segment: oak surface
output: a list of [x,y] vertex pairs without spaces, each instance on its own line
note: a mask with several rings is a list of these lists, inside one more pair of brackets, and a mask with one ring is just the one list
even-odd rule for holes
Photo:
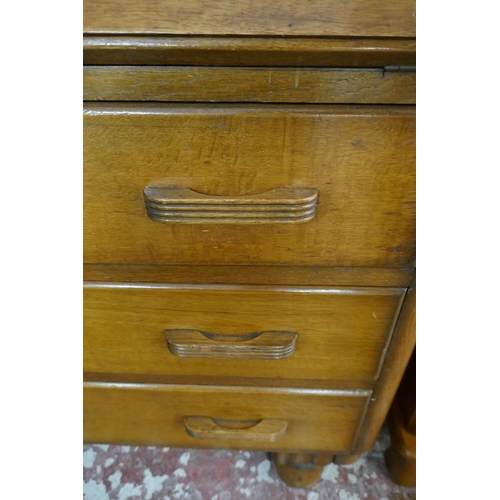
[[[269,379],[324,379],[335,385],[335,380],[365,381],[373,384],[392,333],[393,323],[399,309],[404,289],[366,288],[350,289],[334,288],[316,289],[226,286],[137,285],[88,284],[84,287],[84,368],[86,372],[106,374],[145,374],[217,377],[249,377],[261,379],[260,385],[267,385]],[[285,331],[296,332],[295,349],[291,355],[282,359],[224,359],[180,358],[169,351],[165,337],[165,330],[200,330],[222,336],[247,335],[265,331]]]
[[395,482],[406,487],[416,487],[416,433],[408,429],[400,412],[397,402],[395,401],[391,407],[389,414],[389,426],[391,438],[391,445],[385,452],[385,462],[390,474]]
[[395,482],[407,487],[415,487],[416,483],[416,349],[411,357],[391,407],[388,418],[391,437],[391,447],[385,451],[386,465]]
[[388,38],[328,38],[236,37],[224,36],[220,37],[144,36],[118,36],[85,36],[83,42],[83,61],[85,65],[176,65],[217,66],[232,67],[236,66],[293,67],[373,67],[382,68],[389,65],[416,66],[416,41],[412,39]]
[[[84,263],[235,265],[306,265],[410,268],[414,266],[415,241],[415,107],[327,106],[138,105],[116,104],[86,104],[84,118]],[[249,226],[234,224],[209,225],[161,224],[147,218],[143,194],[145,187],[157,181],[214,196],[247,195],[262,193],[278,187],[318,189],[319,195],[315,218],[305,223]]]
[[360,430],[359,438],[355,446],[355,452],[359,455],[370,450],[378,435],[388,413],[399,385],[416,345],[416,277],[415,275],[407,292],[399,315],[391,341],[388,347],[387,354],[368,406],[366,416]]
[[412,71],[400,71],[392,72],[381,69],[316,68],[250,68],[150,66],[85,66],[83,77],[84,101],[162,101],[283,103],[379,104],[415,104],[416,84],[416,73]]
[[244,335],[222,335],[215,333],[202,332],[198,330],[188,330],[166,329],[165,335],[169,351],[176,356],[187,358],[197,358],[254,359],[282,359],[293,354],[297,336],[296,332],[272,331],[257,332]]
[[[327,451],[350,449],[370,393],[361,391],[354,392],[306,390],[289,390],[225,387],[206,387],[128,384],[84,383],[84,442],[183,447],[191,447],[277,451],[284,450]],[[273,442],[237,438],[233,435],[226,437],[199,439],[190,436],[186,430],[184,420],[185,416],[206,416],[217,419],[238,421],[272,419],[287,420],[286,433],[279,439]]]
[[321,286],[367,286],[408,287],[414,271],[406,268],[333,267],[311,266],[307,267],[287,266],[226,266],[222,265],[214,266],[190,265],[158,265],[144,264],[140,265],[120,264],[83,264],[83,276],[85,281],[106,282],[134,282],[197,284],[213,284],[282,285]]
[[301,453],[282,453],[273,453],[271,457],[274,466],[280,478],[287,484],[292,487],[299,488],[304,488],[309,486],[319,479],[324,469],[324,466],[332,462],[333,455],[325,453],[321,454]]
[[204,416],[185,416],[184,423],[187,433],[191,436],[198,439],[238,439],[251,442],[272,442],[276,441],[284,436],[286,432],[288,424],[287,420],[283,419],[236,420],[216,419]]
[[[105,372],[84,372],[82,379],[86,382],[130,383],[145,384],[173,384],[182,386],[187,385],[209,386],[215,383],[228,386],[248,387],[252,386],[285,389],[309,389],[313,388],[321,390],[339,390],[356,391],[361,390],[368,391],[372,390],[374,385],[373,381],[317,379],[291,378],[268,378],[264,380],[260,377],[250,377],[242,373],[236,376],[210,377],[203,375],[172,375]],[[295,376],[300,377],[301,373]]]
[[264,193],[242,196],[210,196],[198,193],[189,188],[155,185],[146,187],[144,191],[144,199],[148,217],[159,222],[177,222],[189,224],[195,223],[230,224],[298,223],[304,222],[314,217],[316,208],[318,193],[317,189],[299,188],[276,188]]
[[84,34],[164,34],[195,35],[228,35],[317,36],[333,37],[338,36],[369,37],[415,37],[415,0],[409,0],[324,0],[272,2],[264,0],[214,1],[198,0],[84,0]]
[[[398,317],[415,264],[415,0],[345,0],[208,2],[199,0],[84,0],[84,99],[90,100],[84,106],[84,345],[84,439],[88,442],[165,446],[270,450],[281,477],[293,486],[305,486],[317,479],[326,463],[347,461],[370,448],[385,418],[415,340],[415,303],[413,283]],[[214,198],[252,197],[276,189],[314,188],[319,193],[313,219],[299,224],[188,224],[148,219],[143,192],[152,183],[190,189]],[[277,347],[288,356],[282,359],[241,359],[237,356],[221,359],[178,357],[189,351],[197,355],[208,346],[194,332],[229,347],[265,332],[295,332],[294,348],[263,335],[257,348]],[[402,414],[401,418],[412,427],[415,416]],[[174,354],[166,343],[174,330]],[[393,456],[400,460],[401,446]]]

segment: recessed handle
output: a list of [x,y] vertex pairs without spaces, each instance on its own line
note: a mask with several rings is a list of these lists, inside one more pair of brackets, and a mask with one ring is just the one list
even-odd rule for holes
[[202,439],[230,439],[252,441],[273,442],[279,439],[285,435],[287,427],[287,421],[282,419],[268,419],[254,420],[234,421],[217,419],[205,416],[184,416],[184,423],[186,431],[191,437]]
[[243,335],[228,335],[212,334],[195,330],[166,330],[165,334],[168,347],[172,354],[180,357],[195,358],[272,359],[281,359],[291,355],[295,348],[297,333],[287,331],[268,331]]
[[318,196],[318,190],[313,188],[289,188],[279,187],[260,194],[236,196],[214,196],[198,193],[186,187],[172,186],[147,186],[144,191],[144,197],[148,216],[153,220],[167,222],[202,223],[265,223],[288,222],[302,222],[312,219],[315,215]]

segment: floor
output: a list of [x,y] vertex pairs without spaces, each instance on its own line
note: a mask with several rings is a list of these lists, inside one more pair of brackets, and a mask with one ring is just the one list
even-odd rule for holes
[[397,486],[391,480],[384,463],[383,452],[390,444],[390,436],[385,426],[373,449],[352,465],[338,466],[332,463],[325,468],[319,481],[307,489],[290,488],[280,481],[265,452],[229,451],[98,445],[85,445],[83,454],[84,476],[84,500],[246,500],[250,499],[267,500],[416,500],[416,490]]

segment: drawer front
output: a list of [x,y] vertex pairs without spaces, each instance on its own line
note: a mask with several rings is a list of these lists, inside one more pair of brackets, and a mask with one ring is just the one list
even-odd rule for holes
[[[342,106],[115,104],[86,104],[84,116],[84,259],[86,263],[183,264],[218,265],[224,264],[313,265],[405,268],[413,267],[415,244],[415,116],[413,107]],[[153,186],[162,188],[147,191],[150,207],[146,210],[144,190]]]
[[261,68],[161,66],[99,66],[84,66],[84,100],[91,101],[216,102],[296,103],[361,104],[415,104],[416,76],[415,71],[386,71],[382,68]]
[[129,384],[117,385],[93,383],[85,383],[84,388],[84,441],[89,442],[182,447],[271,450],[347,451],[352,447],[370,393],[366,391],[309,391],[224,387],[172,386]]
[[[321,387],[362,387],[371,388],[393,329],[393,325],[405,290],[393,288],[292,288],[231,286],[133,285],[87,284],[84,289],[84,369],[91,380],[152,381],[168,382],[170,377],[231,377],[245,383],[273,385],[276,380],[291,385],[299,379],[312,387],[322,381]],[[341,385],[342,381],[350,381],[353,385]]]

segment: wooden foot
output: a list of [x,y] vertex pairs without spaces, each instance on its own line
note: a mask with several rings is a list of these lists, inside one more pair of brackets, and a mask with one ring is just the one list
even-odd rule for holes
[[391,447],[385,451],[385,459],[387,467],[394,481],[400,485],[407,487],[416,487],[416,455],[410,453],[409,450],[401,450],[396,447],[391,445]]
[[320,477],[325,465],[332,463],[333,455],[327,454],[292,453],[271,453],[272,461],[281,480],[291,487],[302,488],[309,486],[317,481]]
[[335,464],[340,465],[344,465],[351,464],[355,462],[359,459],[361,455],[336,455],[334,461]]
[[389,417],[389,426],[391,437],[391,446],[385,451],[385,459],[388,470],[395,482],[406,487],[416,487],[416,435],[406,429],[401,414],[397,405],[393,405]]

